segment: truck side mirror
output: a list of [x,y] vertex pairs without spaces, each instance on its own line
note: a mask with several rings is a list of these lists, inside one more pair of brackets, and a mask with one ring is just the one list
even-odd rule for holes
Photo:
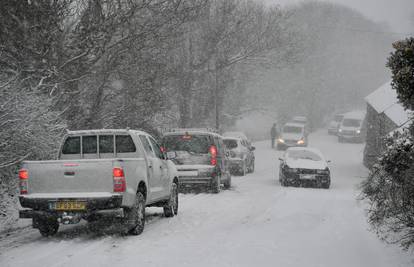
[[250,149],[250,151],[254,151],[256,148],[253,146],[251,146]]

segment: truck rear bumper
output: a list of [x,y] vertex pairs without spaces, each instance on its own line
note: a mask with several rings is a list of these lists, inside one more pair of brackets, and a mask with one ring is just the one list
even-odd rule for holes
[[52,196],[36,197],[32,195],[26,196],[20,196],[19,199],[20,203],[23,208],[27,208],[42,212],[59,212],[50,209],[50,203],[54,203],[60,201],[74,201],[85,202],[86,207],[84,211],[80,212],[96,212],[102,210],[108,210],[117,209],[121,208],[122,202],[122,195],[113,195],[96,197],[66,196],[62,197]]
[[[25,209],[23,210],[19,210],[19,218],[24,219],[28,219],[36,217],[60,217],[60,213],[59,215],[58,212],[52,211],[35,210],[29,209]],[[118,208],[114,209],[98,210],[86,212],[85,216],[86,215],[88,216],[92,215],[102,217],[112,217],[112,218],[116,217],[123,218],[124,216],[124,212],[123,208]]]

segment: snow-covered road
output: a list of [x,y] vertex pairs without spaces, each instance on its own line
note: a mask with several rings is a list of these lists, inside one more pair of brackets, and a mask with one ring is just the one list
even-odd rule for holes
[[161,209],[148,209],[150,215],[144,233],[139,236],[99,235],[89,232],[85,225],[62,227],[58,235],[52,238],[42,238],[36,230],[26,228],[6,236],[0,236],[0,266],[195,266],[232,266],[333,267],[387,267],[414,266],[413,254],[402,252],[398,247],[384,244],[368,229],[362,203],[357,201],[359,191],[357,187],[367,173],[361,163],[363,146],[359,144],[339,144],[334,137],[326,135],[324,130],[310,135],[310,146],[318,147],[331,161],[332,185],[330,190],[306,188],[282,188],[277,181],[279,152],[269,149],[270,142],[256,142],[256,172],[243,177],[233,177],[233,189],[219,194],[192,194],[180,195],[180,205],[179,216],[172,218],[163,218]]

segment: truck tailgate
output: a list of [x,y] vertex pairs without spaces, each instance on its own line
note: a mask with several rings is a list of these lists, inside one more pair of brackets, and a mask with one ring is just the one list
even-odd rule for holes
[[95,159],[87,160],[83,159],[81,160],[37,161],[25,162],[24,166],[29,172],[28,190],[29,194],[42,193],[64,193],[87,192],[113,192],[113,160],[109,159]]

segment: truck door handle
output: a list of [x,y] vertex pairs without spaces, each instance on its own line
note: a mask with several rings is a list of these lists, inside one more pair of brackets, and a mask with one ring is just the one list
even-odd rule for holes
[[160,166],[160,169],[163,169],[163,166]]
[[149,165],[148,168],[152,169],[152,165]]

